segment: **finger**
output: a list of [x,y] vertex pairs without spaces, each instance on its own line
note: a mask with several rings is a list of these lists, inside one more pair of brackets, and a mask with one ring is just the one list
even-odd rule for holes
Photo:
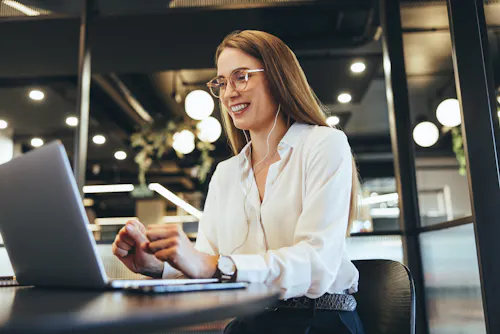
[[179,241],[177,237],[170,237],[172,238],[157,240],[159,241],[149,242],[148,246],[150,250],[154,253],[155,253],[163,249],[166,249],[174,247],[178,245]]
[[129,224],[133,224],[140,232],[145,233],[146,231],[146,229],[144,225],[139,221],[134,219],[135,220],[130,220],[126,223]]
[[112,249],[113,254],[118,257],[124,257],[128,255],[128,251],[125,250],[117,247],[116,244],[113,244]]
[[114,245],[118,248],[122,249],[128,252],[128,251],[132,249],[134,245],[130,245],[129,243],[125,242],[124,241],[119,235],[115,240]]
[[167,239],[173,237],[178,237],[182,234],[180,234],[180,230],[176,229],[168,229],[164,228],[164,229],[157,228],[155,229],[149,230],[145,233],[150,242],[152,242],[163,239]]
[[172,265],[176,265],[177,263],[177,250],[178,250],[176,246],[170,248],[161,250],[155,253],[154,254],[157,259],[167,262]]
[[[125,227],[119,231],[117,238],[119,238],[124,242],[130,245],[131,246],[135,246],[136,244],[135,240],[131,237]],[[115,241],[117,240],[116,238]]]
[[145,234],[141,231],[138,228],[135,224],[131,223],[128,222],[125,227],[127,232],[128,236],[134,240],[136,242],[133,244],[140,244],[148,241]]
[[145,243],[141,243],[140,248],[145,252],[149,254],[154,254],[149,247],[149,242],[143,242]]

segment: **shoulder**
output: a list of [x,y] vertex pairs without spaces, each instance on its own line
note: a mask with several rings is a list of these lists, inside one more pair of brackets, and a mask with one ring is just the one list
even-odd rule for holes
[[337,129],[325,126],[313,126],[310,132],[309,138],[305,144],[306,151],[313,152],[317,152],[322,153],[343,151],[350,148],[346,134],[342,131]]
[[219,184],[225,180],[232,179],[227,177],[232,174],[239,169],[238,164],[239,166],[239,161],[238,156],[234,156],[218,163],[210,181],[211,185],[215,184]]

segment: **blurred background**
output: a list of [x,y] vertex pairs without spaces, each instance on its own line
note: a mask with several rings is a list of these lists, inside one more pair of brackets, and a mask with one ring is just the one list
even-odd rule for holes
[[[92,82],[90,94],[90,117],[84,203],[92,230],[103,255],[111,260],[110,245],[121,226],[132,216],[148,224],[160,222],[181,224],[194,242],[209,182],[216,165],[232,155],[221,124],[219,102],[210,95],[205,83],[216,75],[214,56],[217,45],[233,30],[258,29],[277,35],[295,52],[314,91],[327,108],[330,124],[345,131],[357,161],[362,185],[362,207],[347,245],[353,259],[386,258],[404,262],[402,240],[384,72],[378,1],[315,1],[271,0],[265,1],[183,0],[161,1],[99,0],[93,10],[94,17],[89,23],[89,39],[92,55]],[[424,232],[420,235],[430,333],[485,333],[468,185],[460,126],[460,110],[456,94],[448,16],[445,1],[400,1],[405,63],[413,131],[417,188],[422,228],[460,219],[464,224],[444,230]],[[74,158],[78,87],[78,54],[80,19],[83,1],[71,0],[1,0],[0,5],[0,164],[54,140],[61,140],[72,163]],[[484,1],[495,87],[500,86],[500,1]],[[0,261],[0,274],[12,271],[5,255]],[[127,274],[116,264],[114,276]],[[154,190],[147,187],[151,184],[158,184]]]

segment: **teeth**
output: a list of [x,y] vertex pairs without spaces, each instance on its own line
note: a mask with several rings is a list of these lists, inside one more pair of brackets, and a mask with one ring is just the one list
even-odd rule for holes
[[241,105],[232,106],[231,109],[233,112],[237,112],[247,107],[250,104],[239,104]]

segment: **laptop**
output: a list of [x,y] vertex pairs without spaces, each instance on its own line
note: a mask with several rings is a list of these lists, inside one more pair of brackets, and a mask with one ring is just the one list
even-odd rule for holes
[[[245,286],[231,283],[218,283],[219,279],[178,279],[110,280],[107,276],[96,245],[70,164],[64,147],[60,141],[55,141],[47,145],[29,152],[0,166],[0,231],[18,283],[22,285],[31,285],[43,287],[58,287],[91,289],[126,288],[139,288],[147,287],[143,291],[175,292],[180,291],[197,291],[206,289],[239,288]],[[155,285],[163,288],[152,289]]]

